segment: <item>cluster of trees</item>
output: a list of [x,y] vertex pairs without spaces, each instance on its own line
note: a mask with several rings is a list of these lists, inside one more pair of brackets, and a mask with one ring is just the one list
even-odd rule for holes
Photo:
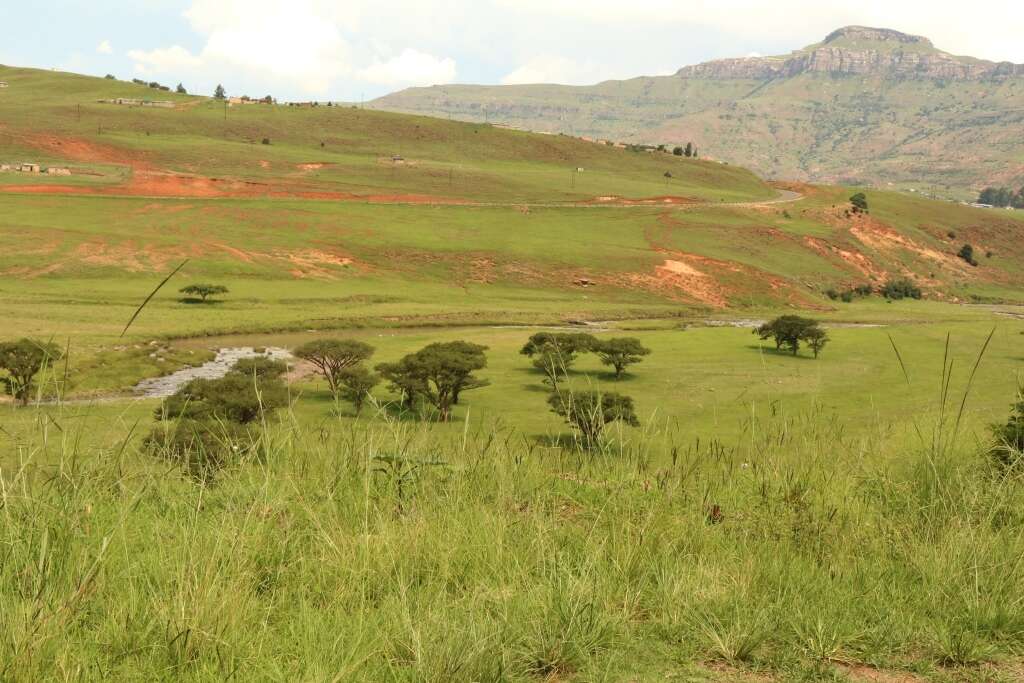
[[964,244],[958,252],[957,256],[972,266],[977,267],[978,263],[975,257],[974,247],[970,244]]
[[[887,299],[893,300],[912,299],[922,299],[922,290],[913,281],[905,277],[889,279],[878,289],[878,293]],[[841,291],[831,288],[825,291],[826,296],[832,300],[840,300],[845,303],[849,303],[858,298],[871,296],[876,290],[869,284],[861,284]],[[962,249],[959,255],[973,265],[977,265],[973,257],[973,248],[966,251]]]
[[855,214],[864,213],[868,213],[868,203],[865,193],[859,192],[850,197],[851,212]]
[[991,429],[994,439],[994,443],[990,450],[990,454],[999,466],[1007,470],[1015,469],[1019,473],[1024,465],[1024,389],[1020,389],[1018,394],[1016,403],[1012,406],[1010,417],[1005,423],[993,425]]
[[907,298],[918,300],[922,298],[922,290],[910,279],[904,277],[892,279],[886,282],[881,291],[882,295],[886,298],[892,300],[901,300]]
[[673,149],[673,155],[678,156],[684,156],[688,158],[694,158],[698,157],[696,148],[692,142],[687,142],[685,147],[677,146]]
[[832,300],[840,300],[845,303],[850,303],[856,298],[861,298],[870,296],[874,291],[872,286],[867,284],[862,284],[840,291],[838,291],[833,288],[826,290],[825,294]]
[[814,320],[794,315],[784,315],[762,325],[753,331],[762,340],[772,339],[778,350],[785,349],[790,351],[794,356],[798,353],[801,343],[806,343],[816,359],[829,341],[827,334],[820,326],[818,322]]
[[383,380],[389,381],[389,389],[398,395],[403,410],[423,412],[429,410],[435,413],[442,422],[450,420],[453,407],[458,406],[462,393],[489,385],[489,381],[478,377],[473,373],[486,367],[486,346],[460,341],[433,343],[395,362],[377,364],[373,373],[362,364],[375,354],[372,346],[355,340],[321,339],[306,343],[294,350],[294,355],[312,363],[327,382],[332,395],[337,399],[351,402],[358,414],[374,388]]
[[1024,209],[1024,186],[1015,192],[1011,188],[1001,187],[999,188],[987,187],[979,194],[978,203],[990,205],[996,207],[1004,208],[1008,207]]
[[[136,84],[146,86],[150,88],[157,89],[163,91],[170,91],[170,87],[166,86],[154,81],[152,82],[147,82],[141,79],[133,78],[132,82]],[[111,79],[114,77],[108,74],[107,78]]]
[[544,374],[546,384],[553,390],[547,401],[551,410],[564,418],[567,423],[576,430],[584,447],[590,449],[599,445],[605,426],[615,420],[631,426],[639,426],[632,398],[615,392],[587,391],[576,391],[564,388],[562,382],[581,353],[595,353],[603,364],[612,367],[616,381],[621,378],[628,367],[642,361],[651,351],[634,338],[617,338],[602,340],[586,333],[561,333],[541,332],[531,336],[521,350],[522,354],[531,358],[533,366]]
[[23,405],[27,405],[36,388],[36,378],[45,369],[63,357],[62,349],[54,344],[35,339],[23,338],[16,341],[0,343],[0,369],[4,374],[0,379],[7,393]]

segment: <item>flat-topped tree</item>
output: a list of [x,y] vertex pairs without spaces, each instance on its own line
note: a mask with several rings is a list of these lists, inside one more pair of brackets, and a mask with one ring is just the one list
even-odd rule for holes
[[485,353],[488,347],[463,341],[433,343],[395,363],[382,363],[377,366],[377,371],[391,382],[392,387],[402,393],[405,407],[412,407],[418,397],[435,407],[442,422],[450,419],[452,406],[456,405],[462,392],[486,386],[490,383],[473,375],[474,371],[485,368],[487,364]]
[[650,354],[651,350],[643,346],[637,338],[613,338],[598,342],[594,349],[603,364],[614,367],[615,379],[620,379],[628,366],[642,361],[643,357]]
[[222,285],[217,285],[202,283],[198,283],[189,285],[180,289],[180,293],[192,296],[198,296],[203,302],[207,302],[208,298],[218,295],[228,293],[228,288]]
[[817,321],[799,316],[793,315],[784,315],[760,326],[753,332],[763,340],[773,339],[777,349],[786,349],[796,356],[803,341],[809,344],[817,357],[821,350],[828,341],[828,337],[820,327]]
[[375,348],[361,341],[337,339],[318,339],[306,343],[293,350],[293,355],[312,363],[328,383],[331,393],[335,398],[339,397],[344,371],[356,366],[373,356]]
[[6,386],[9,394],[24,405],[28,404],[32,392],[35,387],[35,378],[42,369],[61,358],[63,354],[60,348],[54,344],[34,339],[23,338],[16,341],[0,343],[0,370],[6,371],[6,376],[0,379]]

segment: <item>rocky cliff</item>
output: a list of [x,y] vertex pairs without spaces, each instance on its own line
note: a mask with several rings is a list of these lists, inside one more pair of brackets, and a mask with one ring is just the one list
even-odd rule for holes
[[806,73],[819,73],[947,80],[975,80],[1024,76],[1024,65],[959,57],[937,50],[928,39],[891,30],[862,27],[846,27],[833,32],[822,43],[782,57],[760,57],[718,60],[680,69],[676,75],[683,78],[743,79],[758,80],[793,77]]

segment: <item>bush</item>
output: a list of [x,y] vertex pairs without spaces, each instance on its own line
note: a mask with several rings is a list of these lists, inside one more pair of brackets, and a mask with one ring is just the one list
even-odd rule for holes
[[852,206],[853,213],[868,213],[868,204],[866,196],[862,191],[851,196],[849,200]]
[[210,480],[216,472],[252,451],[259,438],[258,432],[245,425],[223,421],[186,419],[155,425],[143,442],[143,450],[154,456],[163,458],[183,466],[190,475],[200,480]]
[[7,374],[0,379],[6,387],[9,394],[26,406],[35,387],[35,378],[44,368],[61,358],[63,354],[60,348],[54,344],[34,339],[23,338],[17,341],[0,343],[0,369]]
[[353,404],[357,416],[359,415],[365,402],[373,389],[381,382],[381,377],[362,366],[358,365],[341,371],[339,375],[340,384],[338,396],[343,399]]
[[639,427],[632,398],[616,393],[603,393],[594,391],[555,393],[549,397],[548,402],[553,412],[564,417],[567,423],[578,432],[583,446],[589,449],[599,446],[605,425],[617,420],[630,426]]
[[239,372],[230,372],[221,379],[196,379],[189,382],[172,396],[167,398],[155,411],[155,419],[200,420],[224,421],[242,424],[248,424],[288,404],[289,397],[287,387],[279,379],[271,378],[254,379]]
[[265,145],[270,145],[271,143],[270,139],[266,137],[265,136],[262,140],[262,144]]
[[845,290],[841,295],[841,300],[845,303],[851,303],[854,298],[854,292],[851,290]]
[[232,366],[230,373],[240,375],[249,378],[254,378],[258,381],[269,379],[279,379],[288,372],[288,365],[284,361],[263,357],[242,358]]
[[974,250],[973,246],[969,244],[964,244],[956,255],[969,264],[976,267],[978,264],[974,257]]
[[881,292],[887,299],[896,300],[900,300],[905,298],[922,299],[922,291],[915,283],[907,278],[897,278],[886,282]]
[[992,425],[991,429],[995,444],[990,448],[990,455],[999,466],[1007,469],[1020,467],[1024,462],[1024,387],[1018,390],[1017,402],[1012,406],[1010,417],[1005,424]]

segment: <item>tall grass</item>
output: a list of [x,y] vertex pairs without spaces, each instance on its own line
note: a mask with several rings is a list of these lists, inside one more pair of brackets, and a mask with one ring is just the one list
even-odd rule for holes
[[651,421],[631,438],[624,429],[605,450],[589,453],[541,447],[501,424],[453,431],[404,421],[299,423],[289,414],[262,426],[258,447],[210,480],[188,477],[179,467],[139,452],[131,425],[108,447],[81,418],[84,407],[43,408],[5,445],[0,490],[0,680],[89,679],[468,681],[654,679],[714,662],[812,679],[839,662],[928,671],[1014,657],[1024,648],[1024,514],[1024,488],[1012,477],[998,478],[965,439],[924,440],[883,430],[851,438],[825,410],[753,419],[738,445],[688,441],[680,427]]

